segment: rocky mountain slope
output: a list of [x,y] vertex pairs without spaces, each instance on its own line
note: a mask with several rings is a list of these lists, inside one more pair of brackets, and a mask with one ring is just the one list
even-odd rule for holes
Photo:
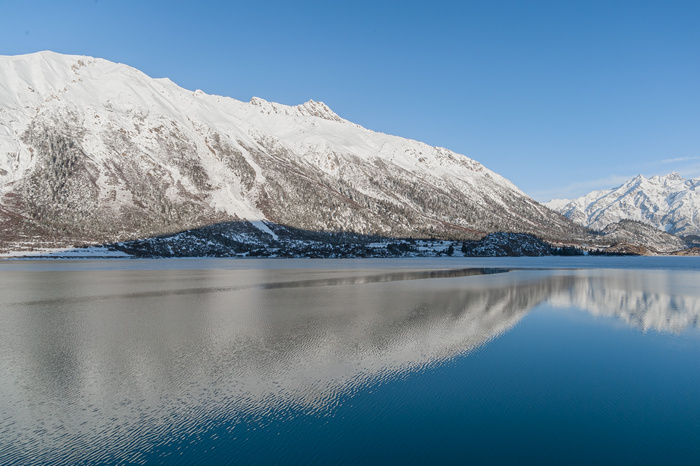
[[648,178],[640,175],[613,189],[592,192],[575,200],[562,199],[550,201],[546,205],[581,225],[598,230],[604,230],[608,225],[624,220],[636,220],[676,235],[700,235],[700,178],[686,180],[675,172],[664,176],[655,176]]
[[687,247],[686,243],[680,238],[676,236],[657,229],[645,223],[631,220],[621,220],[619,222],[607,225],[601,232],[605,241],[613,245],[606,250],[609,252],[614,252],[643,255],[656,254],[665,254],[672,253],[683,250]]
[[216,231],[231,241],[248,241],[251,237],[271,241],[300,232],[374,235],[389,238],[477,239],[492,231],[531,232],[542,238],[577,241],[587,236],[586,230],[532,200],[509,181],[463,155],[407,139],[374,132],[340,118],[323,103],[311,101],[293,107],[254,98],[248,102],[182,89],[167,79],[153,79],[128,66],[94,58],[43,52],[24,56],[0,57],[0,240],[8,244],[42,241],[60,243],[121,241],[169,234],[212,225],[224,225]]

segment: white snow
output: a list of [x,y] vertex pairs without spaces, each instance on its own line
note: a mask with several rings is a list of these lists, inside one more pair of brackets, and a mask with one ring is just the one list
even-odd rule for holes
[[263,232],[268,234],[272,236],[276,241],[279,240],[278,236],[261,220],[253,220],[249,222],[257,228]]
[[[431,183],[454,186],[475,204],[486,198],[510,208],[504,196],[513,193],[525,196],[514,184],[468,157],[416,141],[371,131],[341,118],[322,102],[309,101],[294,107],[254,98],[249,102],[183,89],[167,78],[153,79],[128,66],[90,57],[41,52],[22,56],[0,56],[0,196],[11,182],[21,179],[37,160],[20,138],[37,116],[48,115],[51,122],[74,118],[77,126],[86,129],[83,147],[96,164],[106,164],[115,156],[114,149],[105,142],[105,136],[121,130],[142,152],[136,161],[144,172],[166,172],[173,186],[168,195],[175,197],[179,195],[175,186],[181,183],[189,192],[197,191],[190,180],[169,162],[170,153],[163,153],[159,140],[160,133],[182,134],[182,141],[195,141],[194,149],[214,188],[207,200],[211,206],[234,217],[251,222],[262,231],[277,238],[263,222],[267,220],[258,207],[256,188],[248,191],[206,142],[213,132],[220,134],[223,142],[239,151],[256,173],[255,181],[258,186],[265,182],[262,171],[245,147],[259,148],[262,140],[285,151],[299,166],[312,165],[334,178],[339,178],[338,166],[350,167],[357,158],[373,166],[378,163],[388,164],[416,179],[430,178]],[[110,186],[107,179],[98,179],[102,196],[114,190],[115,208],[133,201],[122,187]],[[386,197],[391,193],[370,191],[363,172],[351,174],[342,174],[361,191],[379,198]],[[168,140],[168,144],[177,144],[178,140]]]
[[655,175],[649,178],[639,175],[618,187],[607,190],[594,191],[574,200],[553,200],[545,204],[556,211],[585,226],[595,229],[601,230],[610,224],[626,219],[640,221],[672,234],[700,234],[700,192],[696,189],[700,182],[700,178],[687,180],[675,172],[664,176]]

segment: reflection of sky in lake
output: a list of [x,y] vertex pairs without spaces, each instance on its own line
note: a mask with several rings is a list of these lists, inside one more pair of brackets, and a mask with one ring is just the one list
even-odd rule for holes
[[[351,418],[336,435],[351,438],[362,423],[422,422],[435,416],[428,406],[458,422],[448,407],[466,403],[463,393],[432,397],[459,375],[449,369],[488,360],[488,367],[463,385],[473,406],[498,404],[517,414],[511,419],[501,411],[487,428],[497,431],[499,424],[531,422],[533,413],[555,410],[562,394],[573,394],[594,409],[614,409],[625,397],[602,396],[597,367],[555,375],[564,366],[561,357],[583,364],[604,349],[612,354],[629,352],[636,334],[653,348],[656,343],[683,349],[680,354],[697,358],[700,299],[698,275],[695,271],[567,270],[519,270],[484,275],[478,268],[443,271],[349,268],[183,269],[127,270],[3,271],[2,276],[0,347],[0,457],[15,462],[56,460],[70,463],[85,458],[93,462],[145,460],[152,453],[169,454],[168,445],[186,444],[192,459],[215,445],[239,456],[249,449],[280,449],[266,427],[284,421],[313,436],[321,432],[298,420]],[[655,390],[675,386],[681,391],[671,402],[684,407],[693,390],[678,373],[699,381],[697,366],[683,367],[683,356],[670,361],[647,351],[652,374],[662,364],[678,371]],[[361,406],[376,389],[385,393],[392,392],[383,412],[369,402],[366,411],[347,411],[356,403]],[[551,407],[530,388],[539,386],[533,374],[551,379]],[[308,439],[287,435],[299,453]],[[482,394],[490,377],[496,377],[498,390]],[[631,327],[624,334],[607,331],[625,323]],[[641,374],[631,373],[628,383],[647,380]],[[242,428],[250,438],[246,443],[235,440]],[[591,314],[572,313],[569,308],[584,309]],[[603,400],[610,405],[600,407],[590,400]],[[538,353],[535,363],[526,358]]]

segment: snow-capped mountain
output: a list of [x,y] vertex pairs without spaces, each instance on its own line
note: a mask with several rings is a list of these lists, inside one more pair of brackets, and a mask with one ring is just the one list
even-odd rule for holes
[[649,178],[639,175],[616,188],[608,190],[594,191],[575,200],[559,199],[548,202],[547,206],[580,224],[593,229],[602,230],[609,225],[626,219],[640,221],[675,235],[700,235],[700,178],[686,180],[675,172],[664,176],[654,176]]
[[168,79],[153,79],[133,68],[101,59],[44,52],[27,55],[0,57],[0,239],[8,243],[42,237],[72,241],[113,241],[173,233],[212,224],[238,225],[229,236],[234,241],[243,230],[274,240],[288,231],[336,232],[393,237],[473,239],[498,230],[534,233],[543,238],[569,239],[586,236],[585,230],[529,198],[506,179],[465,156],[415,141],[374,132],[341,118],[321,102],[310,101],[293,107],[254,98],[249,102],[182,89]]

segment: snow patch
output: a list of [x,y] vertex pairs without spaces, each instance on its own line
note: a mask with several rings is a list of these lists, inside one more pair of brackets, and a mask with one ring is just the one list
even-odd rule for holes
[[278,241],[279,239],[277,235],[261,220],[251,220],[250,223],[258,229],[263,232],[272,236],[275,241]]

